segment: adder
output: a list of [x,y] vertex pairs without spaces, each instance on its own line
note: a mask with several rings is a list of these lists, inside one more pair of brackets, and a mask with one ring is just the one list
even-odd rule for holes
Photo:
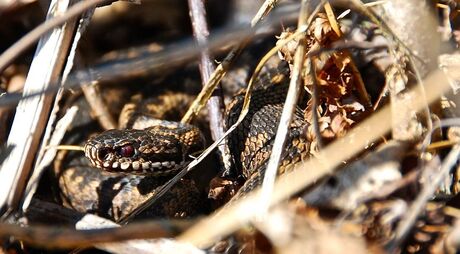
[[[137,175],[141,175],[150,179],[168,179],[189,161],[191,155],[203,149],[203,141],[199,129],[192,125],[175,122],[153,119],[133,109],[128,115],[129,120],[124,129],[116,130],[109,130],[90,138],[85,145],[85,154],[93,166],[103,171],[113,172],[133,178]],[[281,72],[281,67],[277,67],[276,74],[268,77],[259,78],[258,87],[252,93],[249,112],[243,121],[228,138],[228,142],[236,174],[247,179],[236,195],[240,197],[260,184],[271,152],[288,87],[288,72],[285,66]],[[310,143],[305,136],[307,125],[301,109],[297,108],[290,126],[285,148],[279,168],[279,173],[285,172],[298,162],[309,156]],[[238,93],[229,105],[226,114],[226,123],[228,127],[235,123],[241,111],[243,103],[243,93]],[[193,189],[185,190],[180,196],[186,195],[188,191],[193,194]],[[180,200],[172,200],[171,202],[183,202]],[[107,199],[108,203],[116,201]],[[131,209],[131,205],[123,205]],[[128,203],[133,200],[126,200]]]

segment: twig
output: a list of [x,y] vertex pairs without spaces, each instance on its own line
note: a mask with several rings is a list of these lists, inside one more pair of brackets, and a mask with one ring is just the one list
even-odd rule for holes
[[378,199],[382,199],[389,196],[391,194],[397,190],[402,188],[403,187],[415,182],[418,178],[419,174],[420,175],[418,171],[414,170],[406,174],[399,180],[398,181],[387,184],[382,188],[371,194],[369,195],[372,197]]
[[[311,57],[310,56],[307,60],[307,66],[309,75],[311,75],[312,84],[312,88],[313,86],[311,97],[312,95],[312,110],[311,108],[312,116],[312,123],[317,145],[318,150],[320,150],[323,146],[322,138],[319,124],[318,113],[318,106],[319,102],[318,100],[319,96],[318,91],[318,85],[315,65]],[[318,47],[317,43],[314,46]]]
[[83,93],[91,109],[94,113],[97,120],[103,129],[107,130],[111,129],[115,129],[117,126],[116,122],[110,114],[106,104],[103,100],[99,91],[98,91],[95,83],[84,85],[83,84],[82,89]]
[[[40,177],[45,169],[47,167],[51,164],[57,153],[57,149],[53,148],[49,149],[43,148],[44,152],[39,161],[37,162],[32,175],[28,181],[24,197],[22,208],[24,210],[27,208],[37,187],[39,183]],[[66,132],[68,128],[72,123],[78,110],[78,106],[74,106],[68,109],[66,113],[57,123],[53,133],[50,139],[47,143],[51,146],[55,146],[59,145]]]
[[[211,75],[208,81],[192,104],[189,109],[182,118],[181,122],[185,123],[189,123],[193,117],[197,115],[208,100],[214,91],[218,84],[224,76],[229,68],[246,45],[249,43],[250,38],[251,37],[247,36],[242,39],[240,43],[234,47],[232,49],[227,55],[222,62],[217,67]],[[253,19],[251,23],[251,27],[255,27],[260,21],[268,12],[258,17]],[[264,9],[263,5],[260,9]],[[263,10],[258,12],[264,12]]]
[[28,48],[31,46],[44,35],[52,29],[59,26],[83,13],[84,12],[90,9],[113,2],[115,0],[92,0],[88,1],[82,1],[76,4],[70,8],[64,13],[60,15],[48,20],[40,25],[24,36],[18,41],[5,51],[0,57],[0,73],[4,71],[7,66],[18,56]]
[[[209,34],[208,26],[206,20],[206,9],[205,11],[203,0],[188,0],[190,11],[190,15],[192,23],[193,32],[198,44],[202,46],[207,43],[207,38]],[[223,102],[222,97],[217,94],[215,94],[208,99],[207,106],[209,117],[209,122],[212,139],[215,141],[222,137],[224,133],[224,125],[223,127],[224,120],[222,108]],[[201,53],[200,62],[200,72],[203,85],[204,87],[209,80],[211,73],[215,70],[214,66],[210,58],[208,49]],[[225,148],[225,144],[218,147],[220,154],[221,160],[223,163],[224,167],[230,167],[230,157]],[[217,91],[221,89],[219,83]],[[228,171],[228,168],[224,169]]]
[[[302,87],[302,72],[304,65],[306,50],[305,33],[300,39],[294,57],[294,66],[292,72],[288,91],[278,127],[271,154],[268,163],[263,182],[260,203],[260,211],[264,213],[266,212],[269,206],[269,201],[273,188],[279,164],[281,160],[281,156],[292,119],[292,115],[295,110],[300,92]],[[300,28],[308,25],[308,19],[311,14],[308,0],[302,0],[298,26]]]
[[418,216],[423,210],[428,201],[434,194],[437,188],[450,171],[452,167],[457,161],[459,157],[460,153],[460,143],[454,146],[445,159],[441,167],[434,177],[424,185],[420,193],[417,198],[412,204],[408,210],[408,211],[403,217],[397,227],[395,231],[395,238],[389,243],[388,248],[389,252],[393,252],[404,240],[415,222]]
[[[77,239],[74,243],[63,242],[53,242],[60,241],[61,238],[68,239],[64,241],[72,241],[68,236],[64,235],[62,231],[56,231],[57,227],[43,227],[42,238],[48,236],[48,240],[43,242],[31,233],[28,234],[32,244],[42,246],[46,248],[62,248],[89,247],[92,241],[86,240],[92,237],[94,229],[109,228],[119,227],[110,220],[93,215],[83,214],[56,204],[36,199],[33,199],[25,215],[28,223],[34,225],[39,224],[60,225],[61,229],[65,229],[68,224],[80,231],[69,231],[72,235],[77,233],[84,243]],[[129,253],[139,253],[139,251],[148,251],[157,250],[164,242],[163,238],[155,241],[147,240],[140,240],[118,243],[108,243],[111,242],[119,242],[125,240],[133,239],[130,233],[120,235],[118,230],[106,232],[105,238],[109,238],[114,240],[96,240],[100,237],[95,238],[95,247],[119,254],[121,250],[135,249]],[[158,237],[171,237],[182,231],[194,223],[194,220],[160,220],[158,221],[145,221],[146,224],[134,223],[128,227],[135,231],[134,235],[139,235],[138,239],[143,238],[148,238],[149,233],[153,235],[158,234]],[[28,228],[20,227],[25,229],[19,232],[31,232]],[[90,230],[90,235],[85,235],[85,230]],[[59,234],[58,238],[53,237],[55,234]],[[153,224],[153,228],[149,228],[149,224]],[[145,234],[141,232],[151,231]],[[8,232],[2,232],[8,235]],[[19,237],[15,235],[8,236]],[[176,248],[177,244],[173,243]]]
[[122,227],[85,230],[79,230],[64,228],[61,226],[36,226],[22,227],[15,225],[4,223],[0,223],[0,234],[1,238],[13,236],[18,239],[34,245],[49,248],[67,248],[88,247],[100,243],[115,242],[133,239],[158,238],[169,238],[189,227],[193,223],[190,221],[159,221],[136,223]]
[[238,45],[231,50],[231,51],[217,67],[210,77],[208,81],[190,107],[181,120],[181,122],[185,123],[189,123],[201,110],[213,93],[215,89],[221,80],[225,75],[227,71],[245,46],[249,42],[249,38],[245,37],[243,41]]
[[[388,121],[390,114],[390,108],[385,106],[351,130],[346,136],[332,143],[323,149],[316,157],[304,162],[298,164],[292,172],[280,176],[276,183],[270,204],[275,204],[285,199],[304,188],[310,185],[319,179],[333,172],[334,168],[342,164],[342,162],[355,155],[370,143],[379,138],[390,130],[390,121]],[[257,215],[260,189],[248,194],[244,199],[235,202],[227,206],[224,210],[218,210],[214,216],[203,220],[179,236],[180,240],[189,242],[201,247],[207,246],[214,241],[234,231],[246,223]],[[436,71],[425,80],[427,92],[427,103],[432,102],[449,89],[448,81],[441,71]],[[415,103],[418,110],[422,109],[426,101],[416,100]],[[415,89],[411,91],[412,98],[419,98],[419,91]],[[347,146],[347,150],[342,148]]]
[[[152,236],[156,239],[144,239],[149,237],[135,237],[140,240],[116,241],[112,243],[98,243],[94,244],[94,247],[111,253],[124,254],[136,253],[149,254],[154,254],[160,252],[169,253],[173,252],[184,253],[193,253],[200,254],[204,252],[189,244],[180,243],[171,239],[165,239],[166,237]],[[76,223],[76,229],[85,231],[88,230],[108,228],[119,228],[119,225],[111,221],[94,215],[88,214]],[[174,234],[178,228],[174,228],[177,224],[172,223],[167,226],[173,226],[174,230],[163,225],[154,225],[152,233],[160,235]],[[142,234],[140,230],[135,228],[135,232]],[[83,249],[79,248],[74,252],[78,252]],[[179,225],[187,223],[187,221],[179,223]],[[111,235],[116,238],[116,232]],[[163,226],[160,228],[157,226]]]
[[434,131],[438,128],[442,128],[456,126],[460,126],[460,118],[446,118],[448,119],[443,119],[430,130],[425,137],[421,145],[420,151],[423,153],[429,148],[431,141],[431,137]]
[[261,7],[259,9],[255,16],[251,21],[251,26],[254,26],[275,7],[278,1],[279,0],[265,0],[265,1]]

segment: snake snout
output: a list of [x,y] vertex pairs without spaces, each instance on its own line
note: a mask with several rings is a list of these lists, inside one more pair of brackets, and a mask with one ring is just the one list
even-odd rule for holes
[[110,153],[111,153],[109,148],[98,148],[98,147],[88,143],[88,144],[85,145],[85,155],[95,167],[102,168],[102,162],[106,161],[110,159]]

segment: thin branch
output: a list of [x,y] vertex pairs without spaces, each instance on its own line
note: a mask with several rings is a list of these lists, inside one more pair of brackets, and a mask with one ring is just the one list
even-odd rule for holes
[[8,224],[4,223],[0,223],[0,237],[9,237],[13,236],[18,239],[34,245],[49,248],[67,248],[88,247],[99,243],[116,242],[134,239],[157,238],[170,238],[182,231],[191,225],[193,221],[156,221],[137,223],[122,227],[85,230],[79,230],[67,228],[60,226],[37,226],[21,227],[17,225]]
[[[207,38],[209,34],[208,26],[206,20],[206,12],[203,0],[188,0],[190,11],[190,15],[192,23],[193,32],[198,44],[202,46],[207,43]],[[217,140],[223,136],[224,132],[224,119],[222,107],[224,103],[218,92],[211,96],[207,103],[207,108],[208,110],[210,130],[213,141]],[[204,87],[209,80],[211,75],[215,69],[214,65],[210,58],[208,50],[204,50],[201,54],[199,67],[203,85]],[[225,146],[219,146],[220,156],[224,167],[230,167],[230,156],[226,151]],[[221,90],[219,83],[217,91]]]
[[115,129],[117,125],[116,122],[110,114],[109,110],[101,95],[96,86],[93,82],[92,84],[83,85],[82,88],[83,93],[91,109],[94,113],[95,117],[104,130]]
[[311,57],[307,58],[309,69],[309,75],[311,75],[312,85],[313,89],[312,90],[312,110],[311,108],[312,114],[312,120],[313,130],[315,134],[316,141],[318,150],[320,150],[323,146],[322,138],[319,124],[318,109],[319,99],[318,101],[319,95],[319,90],[317,78],[316,74],[316,70],[314,62]]

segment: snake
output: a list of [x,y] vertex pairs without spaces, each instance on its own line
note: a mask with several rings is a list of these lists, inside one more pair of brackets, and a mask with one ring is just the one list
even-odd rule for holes
[[[94,204],[86,204],[87,200],[99,199],[98,208],[105,202],[110,209],[110,218],[118,218],[132,210],[135,205],[151,196],[155,188],[151,187],[139,194],[138,188],[141,180],[148,180],[150,185],[160,185],[169,179],[189,162],[193,156],[204,148],[203,136],[198,127],[190,124],[156,119],[135,109],[124,116],[130,119],[123,129],[107,130],[88,139],[84,145],[85,156],[93,167],[82,173],[71,171],[69,178],[73,179],[78,176],[84,179],[78,184],[68,183],[67,190],[74,192],[70,195],[74,199],[80,191],[83,196],[95,189],[102,193],[97,198],[92,195],[70,201],[76,209],[86,213]],[[279,67],[264,78],[260,77],[258,81],[259,85],[253,91],[247,115],[234,131],[227,137],[229,150],[233,161],[234,175],[245,180],[235,197],[241,197],[261,184],[271,152],[288,88],[288,71],[286,66],[282,72]],[[290,125],[285,147],[277,173],[281,174],[292,169],[294,165],[310,156],[309,150],[311,142],[307,139],[306,130],[308,126],[301,108],[297,107]],[[175,192],[181,197],[166,197],[168,205],[175,202],[189,207],[199,207],[194,186],[187,182],[178,184],[184,186]],[[225,125],[230,126],[236,123],[244,104],[244,91],[240,91],[229,104],[225,116]],[[118,192],[111,196],[101,192],[102,187],[109,191],[117,188]],[[115,174],[117,180],[107,180],[111,174]],[[82,185],[90,180],[91,188]],[[130,187],[119,190],[124,183]],[[184,196],[189,195],[195,196],[189,200]],[[133,190],[137,190],[136,194],[128,193]],[[194,215],[188,211],[186,215]],[[178,214],[173,210],[172,214]]]

